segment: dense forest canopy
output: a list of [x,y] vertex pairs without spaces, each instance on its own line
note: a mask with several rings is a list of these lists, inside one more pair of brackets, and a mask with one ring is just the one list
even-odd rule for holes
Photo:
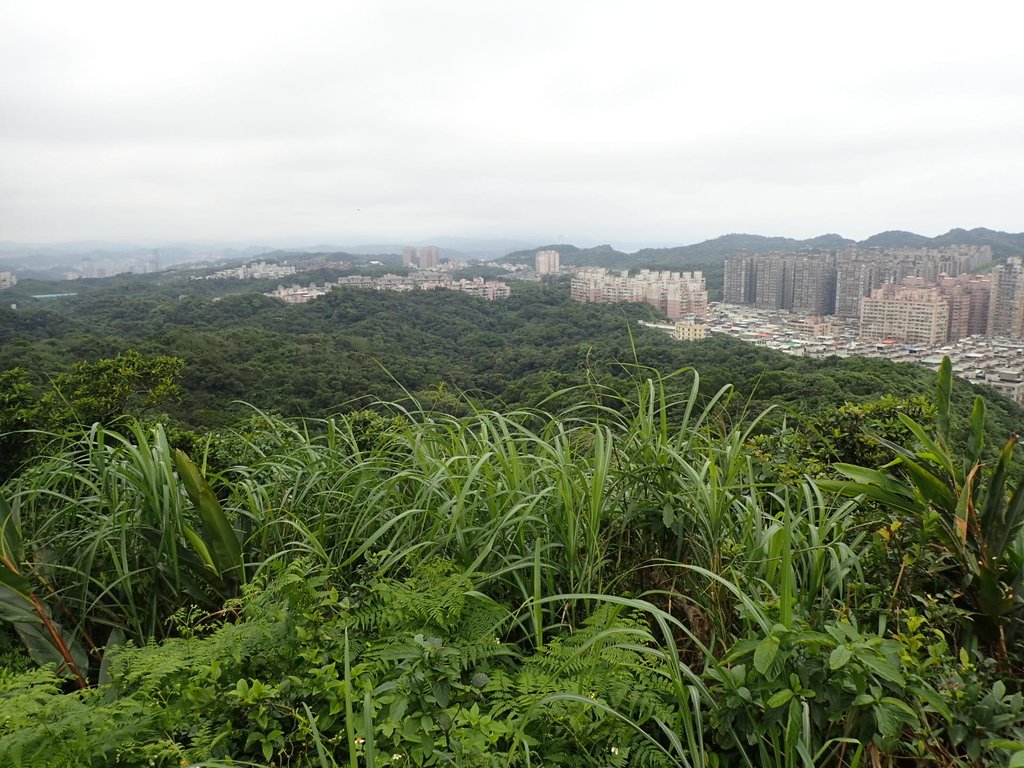
[[[639,327],[637,320],[657,321],[657,312],[643,305],[582,305],[569,301],[567,283],[516,283],[511,299],[491,303],[449,291],[379,292],[344,288],[308,304],[288,305],[252,292],[223,295],[226,290],[241,291],[239,281],[187,281],[124,276],[66,298],[25,303],[18,310],[0,309],[0,369],[23,368],[38,386],[80,361],[94,360],[134,349],[145,355],[165,355],[184,359],[181,400],[169,406],[171,416],[193,426],[224,425],[246,410],[236,400],[289,416],[318,416],[358,408],[369,399],[434,398],[439,387],[484,407],[533,407],[569,385],[607,383],[641,364],[667,373],[690,365],[702,373],[702,392],[709,397],[727,384],[735,387],[734,403],[756,414],[773,403],[803,414],[887,395],[907,397],[929,391],[932,374],[918,367],[858,358],[816,360],[790,357],[722,336],[695,343],[678,343],[658,331]],[[987,399],[993,432],[1008,435],[1021,423],[1019,408],[991,390],[977,388]],[[962,383],[957,389],[957,406],[965,413],[975,390]]]

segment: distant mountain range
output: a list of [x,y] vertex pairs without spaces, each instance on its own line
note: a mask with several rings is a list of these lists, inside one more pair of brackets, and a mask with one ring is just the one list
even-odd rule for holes
[[148,244],[95,241],[84,241],[49,244],[32,244],[0,240],[0,270],[11,270],[21,276],[28,276],[44,279],[60,279],[64,273],[78,269],[85,258],[97,263],[113,262],[126,269],[131,264],[145,264],[153,260],[156,252],[160,268],[205,260],[226,261],[251,259],[266,253],[271,249],[261,246],[245,246],[233,247],[222,244],[201,242]]
[[352,254],[363,254],[402,253],[404,247],[410,245],[418,247],[429,246],[438,247],[442,257],[453,257],[463,259],[475,259],[486,260],[496,258],[515,250],[529,248],[531,244],[527,241],[498,238],[490,239],[438,236],[436,238],[400,244],[384,244],[347,246],[339,249]]
[[775,251],[791,251],[841,248],[850,245],[865,247],[934,247],[957,244],[978,245],[991,245],[996,260],[1002,260],[1009,256],[1024,255],[1024,233],[1008,233],[979,228],[969,230],[953,229],[942,235],[931,238],[910,232],[896,230],[879,233],[859,242],[836,234],[827,234],[805,240],[745,234],[729,234],[696,244],[664,248],[649,248],[630,253],[619,251],[608,245],[582,248],[567,244],[553,244],[511,253],[498,260],[514,263],[531,263],[536,250],[551,249],[559,250],[563,261],[579,265],[619,268],[644,265],[675,268],[693,265],[719,263],[742,248],[753,254]]
[[[864,247],[919,247],[958,244],[990,245],[997,261],[1013,255],[1024,255],[1024,233],[1010,233],[977,228],[969,230],[956,229],[932,238],[905,231],[882,232],[859,242],[836,234],[826,234],[805,240],[746,234],[728,234],[696,244],[657,248],[644,248],[631,253],[617,250],[610,245],[582,248],[569,244],[554,244],[531,247],[528,242],[519,240],[441,237],[410,243],[417,246],[434,245],[440,248],[442,258],[471,259],[531,263],[536,250],[555,249],[562,254],[563,261],[581,265],[621,268],[643,266],[666,268],[719,264],[728,256],[743,248],[752,253],[839,248],[854,244]],[[299,255],[371,256],[387,263],[399,262],[403,245],[394,243],[351,245],[322,244],[283,248],[222,242],[126,243],[83,241],[54,244],[34,244],[0,241],[0,270],[13,270],[19,274],[57,279],[64,271],[77,268],[82,259],[147,261],[157,249],[161,267],[202,261],[208,263],[228,263],[263,257],[283,259]]]
[[446,237],[440,236],[432,239],[413,242],[348,245],[325,243],[274,248],[269,246],[209,241],[179,242],[143,242],[129,243],[93,240],[46,244],[0,241],[0,270],[12,270],[21,275],[28,275],[46,279],[59,279],[64,272],[78,268],[82,259],[88,258],[95,262],[108,261],[145,263],[151,259],[154,251],[159,251],[160,267],[200,262],[229,264],[257,258],[284,259],[300,255],[309,257],[331,255],[341,258],[348,256],[378,258],[385,262],[401,262],[402,249],[407,245],[439,247],[441,258],[490,260],[514,250],[529,248],[530,242],[522,240]]

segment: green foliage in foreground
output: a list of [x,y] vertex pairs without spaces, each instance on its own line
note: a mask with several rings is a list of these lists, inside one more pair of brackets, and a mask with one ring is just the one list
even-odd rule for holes
[[[671,713],[671,682],[645,622],[613,607],[601,608],[576,632],[527,655],[506,639],[516,620],[510,612],[473,590],[472,580],[438,563],[403,581],[377,579],[342,592],[294,567],[268,584],[247,589],[238,620],[217,627],[187,626],[186,636],[156,646],[122,648],[112,655],[107,684],[73,696],[59,695],[52,673],[37,671],[4,678],[5,715],[0,717],[0,758],[34,766],[80,765],[103,760],[105,765],[174,765],[213,757],[306,766],[373,756],[381,763],[499,765],[540,759],[553,764],[588,765],[607,760],[623,765],[631,755],[645,755],[656,764],[667,764],[665,752],[644,730]],[[104,735],[94,741],[80,736],[92,730]],[[611,715],[612,708],[632,721]]]
[[[999,766],[1024,764],[1020,575],[1019,479],[1011,471],[1012,440],[996,462],[984,457],[980,405],[970,425],[970,457],[949,466],[955,419],[946,369],[933,407],[904,412],[890,403],[870,411],[872,426],[886,426],[878,444],[900,459],[883,470],[849,464],[837,469],[864,487],[798,477],[792,456],[776,462],[762,421],[735,421],[728,387],[705,399],[699,378],[686,370],[665,378],[637,369],[628,395],[595,385],[569,394],[578,404],[562,413],[478,411],[464,417],[396,409],[297,424],[262,415],[235,434],[191,443],[194,462],[176,450],[163,427],[133,422],[118,430],[96,427],[31,464],[3,487],[0,520],[0,617],[41,667],[17,661],[0,670],[0,765],[386,765],[885,766],[908,765]],[[993,636],[978,616],[992,583],[1002,590]],[[876,448],[858,439],[846,445],[849,455],[869,455]],[[947,480],[964,503],[945,507]],[[958,560],[977,552],[989,557],[975,568]]]
[[743,640],[697,677],[677,664],[671,643],[650,629],[673,624],[670,616],[646,601],[605,599],[572,633],[560,633],[540,648],[516,643],[518,615],[483,595],[472,578],[435,561],[402,580],[374,577],[340,591],[320,570],[314,577],[300,564],[248,588],[226,621],[183,610],[174,616],[182,637],[139,648],[129,645],[110,652],[102,685],[68,695],[50,670],[0,673],[0,757],[5,765],[44,766],[89,765],[132,766],[208,762],[300,766],[389,763],[420,765],[856,765],[862,754],[930,756],[948,765],[1005,764],[1010,750],[1024,747],[1004,736],[1024,737],[1024,699],[964,658],[952,659],[944,643],[922,633],[919,619],[888,640],[843,621],[829,622],[821,633],[800,622],[788,629],[779,623]]

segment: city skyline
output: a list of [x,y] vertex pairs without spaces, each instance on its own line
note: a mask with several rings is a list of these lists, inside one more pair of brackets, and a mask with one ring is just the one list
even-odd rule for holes
[[532,242],[693,243],[734,231],[807,238],[835,231],[857,239],[892,228],[937,235],[956,225],[1019,232],[1024,174],[1024,50],[1016,39],[1024,9],[1008,5],[973,8],[931,3],[926,15],[909,6],[868,2],[852,14],[802,1],[771,7],[750,2],[718,8],[652,4],[643,8],[527,2],[508,8],[444,1],[435,4],[310,2],[297,11],[267,2],[147,6],[122,2],[5,4],[0,15],[0,239],[43,244],[79,240],[219,240],[261,242],[408,242],[443,234],[518,238]]

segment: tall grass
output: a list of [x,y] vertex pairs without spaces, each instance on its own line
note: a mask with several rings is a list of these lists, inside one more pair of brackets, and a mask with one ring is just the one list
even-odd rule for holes
[[[66,616],[77,619],[78,628],[116,628],[141,641],[165,635],[167,618],[179,607],[182,598],[211,608],[219,604],[196,558],[181,546],[188,515],[185,496],[179,488],[172,451],[162,428],[147,429],[136,423],[119,432],[95,427],[82,436],[79,441],[22,476],[7,491],[18,505],[35,579],[50,592],[50,598]],[[92,643],[105,641],[105,637],[94,637]]]
[[[555,417],[540,411],[477,411],[463,418],[381,405],[401,423],[369,446],[357,420],[344,417],[295,424],[261,414],[269,439],[245,444],[246,462],[207,475],[242,555],[234,580],[226,579],[207,550],[203,515],[175,468],[173,452],[162,427],[130,423],[118,431],[93,427],[76,443],[9,484],[4,493],[19,503],[33,573],[59,611],[100,646],[113,629],[139,642],[173,631],[168,618],[185,603],[216,611],[246,578],[276,561],[302,557],[354,578],[362,567],[397,576],[419,563],[442,557],[473,576],[497,599],[520,611],[523,635],[539,647],[556,627],[572,628],[591,612],[599,594],[638,596],[645,593],[687,630],[695,658],[726,647],[737,630],[736,596],[726,585],[778,602],[784,619],[793,610],[829,609],[844,598],[844,587],[858,566],[848,507],[829,503],[811,483],[788,489],[765,486],[745,444],[758,420],[733,424],[727,411],[728,387],[704,400],[695,371],[680,371],[672,377],[692,377],[684,393],[670,396],[668,378],[638,368],[628,391],[579,389],[581,404]],[[550,599],[554,595],[584,595],[579,599]]]
[[[178,632],[182,608],[199,607],[188,615],[220,616],[234,609],[246,583],[286,570],[298,581],[313,575],[340,614],[372,604],[374,590],[406,583],[416,595],[425,590],[418,574],[455,572],[460,581],[423,597],[433,605],[453,593],[494,603],[501,620],[489,619],[484,644],[496,633],[517,659],[553,659],[567,668],[592,651],[629,651],[637,679],[652,682],[660,708],[654,714],[635,698],[620,711],[578,684],[540,693],[517,719],[508,758],[531,765],[537,722],[565,703],[631,727],[654,763],[703,768],[727,756],[741,766],[881,765],[881,753],[862,723],[895,707],[928,733],[946,706],[923,678],[917,680],[917,711],[900,709],[892,683],[912,679],[897,669],[916,653],[938,664],[946,647],[905,646],[907,660],[891,649],[903,640],[864,633],[844,619],[864,581],[862,557],[873,532],[856,500],[826,496],[826,482],[779,480],[748,447],[761,417],[735,418],[728,386],[705,398],[696,372],[686,370],[664,377],[638,366],[625,392],[592,385],[552,396],[579,403],[555,415],[537,410],[451,416],[410,406],[377,404],[380,420],[361,414],[293,423],[257,412],[262,428],[233,436],[238,460],[176,454],[163,427],[128,421],[116,429],[92,428],[0,489],[0,618],[19,624],[26,645],[55,645],[45,657],[78,670],[82,686],[100,676],[102,651],[127,639],[140,644]],[[343,649],[346,745],[365,732],[364,761],[372,761],[376,687],[357,689],[346,627]],[[302,729],[315,742],[320,765],[335,765],[331,737],[319,739],[316,707],[304,705]],[[842,672],[851,686],[870,679],[888,683],[870,694],[838,694],[819,678]],[[837,714],[807,684],[851,702],[858,714]],[[623,621],[596,632],[592,619],[610,606]],[[990,498],[1006,496],[1000,480]],[[1019,749],[1004,738],[1000,750]]]

